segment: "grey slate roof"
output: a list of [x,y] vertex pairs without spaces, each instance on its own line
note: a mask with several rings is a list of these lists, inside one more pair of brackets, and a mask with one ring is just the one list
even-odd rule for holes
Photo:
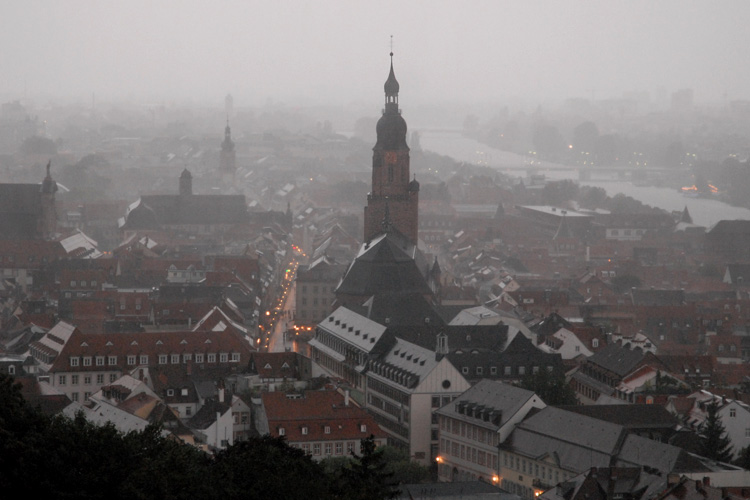
[[495,428],[503,427],[531,398],[535,397],[534,392],[497,381],[483,379],[459,396],[453,401],[441,407],[435,412],[441,415],[468,421],[473,419],[457,411],[458,404],[464,401],[481,405],[501,412],[499,425]]
[[630,349],[624,348],[616,344],[609,344],[588,358],[587,362],[594,364],[613,372],[622,377],[632,372],[635,368],[643,359],[645,355],[644,352],[638,349]]
[[575,413],[554,407],[548,407],[535,413],[517,426],[510,438],[501,447],[538,460],[548,454],[553,454],[563,469],[581,472],[592,467],[625,466],[635,466],[642,465],[654,468],[665,474],[672,472],[702,472],[708,470],[702,463],[679,448],[635,435],[630,433],[622,426]]
[[391,292],[411,292],[425,294],[432,294],[431,290],[427,284],[426,277],[429,270],[429,265],[420,251],[404,236],[396,231],[390,231],[375,238],[370,242],[363,244],[358,254],[350,266],[336,291],[337,296],[343,294],[369,296]]
[[162,225],[195,224],[235,224],[248,222],[248,214],[244,195],[149,195],[141,197],[141,203],[147,205],[155,213],[157,222]]

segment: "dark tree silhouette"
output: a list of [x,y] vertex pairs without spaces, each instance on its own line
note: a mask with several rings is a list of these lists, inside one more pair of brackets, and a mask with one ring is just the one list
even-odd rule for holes
[[701,440],[700,455],[722,462],[730,462],[732,458],[731,443],[726,434],[725,429],[718,415],[718,403],[712,403],[707,406],[707,417],[701,430]]

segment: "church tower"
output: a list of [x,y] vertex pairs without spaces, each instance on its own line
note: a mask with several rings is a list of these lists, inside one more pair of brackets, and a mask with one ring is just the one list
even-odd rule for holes
[[225,135],[224,140],[221,145],[219,170],[222,180],[231,183],[234,181],[236,170],[236,154],[234,144],[231,137],[231,131],[228,120],[225,129]]
[[416,245],[418,237],[418,206],[419,184],[416,179],[410,180],[409,163],[409,148],[406,143],[407,125],[401,114],[398,103],[399,84],[395,77],[391,52],[390,73],[384,86],[385,96],[385,107],[376,127],[377,141],[373,149],[372,185],[364,212],[364,240],[369,241],[384,230],[383,221],[389,218],[390,225],[398,230]]
[[46,176],[43,181],[40,189],[41,215],[39,222],[38,232],[45,238],[51,238],[57,231],[57,217],[55,195],[58,189],[57,183],[52,179],[50,170],[51,166],[51,161],[49,161],[46,168]]
[[179,194],[182,196],[189,196],[193,194],[192,189],[192,176],[190,172],[185,168],[182,173],[179,180]]

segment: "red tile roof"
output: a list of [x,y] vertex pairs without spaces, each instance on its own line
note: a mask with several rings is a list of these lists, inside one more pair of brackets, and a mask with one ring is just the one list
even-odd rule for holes
[[[172,364],[171,354],[180,355],[179,364],[185,363],[182,354],[191,354],[194,362],[196,354],[204,354],[204,365],[225,365],[246,366],[252,348],[246,340],[229,328],[223,332],[171,331],[128,333],[113,333],[87,334],[75,331],[51,366],[50,372],[89,371],[106,371],[132,369],[141,364],[140,355],[148,356],[148,365],[155,365],[159,364],[159,355],[168,355],[167,363]],[[128,355],[137,356],[135,365],[126,364]],[[83,357],[93,357],[90,366],[84,366]],[[96,365],[96,356],[104,356],[104,365]],[[231,353],[239,353],[239,361],[231,361]],[[222,352],[228,354],[228,361],[220,362]],[[79,358],[77,366],[71,367],[71,358]],[[215,354],[215,361],[209,363],[208,354]],[[116,356],[116,362],[109,365],[109,356]]]
[[269,425],[269,433],[274,436],[279,436],[282,428],[287,440],[291,442],[303,442],[339,440],[358,440],[373,435],[377,438],[386,436],[374,420],[365,410],[350,403],[345,406],[345,397],[336,391],[306,391],[302,397],[294,399],[282,392],[267,392],[262,394],[262,399]]

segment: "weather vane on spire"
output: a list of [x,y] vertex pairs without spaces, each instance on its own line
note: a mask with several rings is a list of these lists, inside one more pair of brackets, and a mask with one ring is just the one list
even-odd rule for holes
[[393,35],[390,35],[390,55],[392,58],[393,54]]

